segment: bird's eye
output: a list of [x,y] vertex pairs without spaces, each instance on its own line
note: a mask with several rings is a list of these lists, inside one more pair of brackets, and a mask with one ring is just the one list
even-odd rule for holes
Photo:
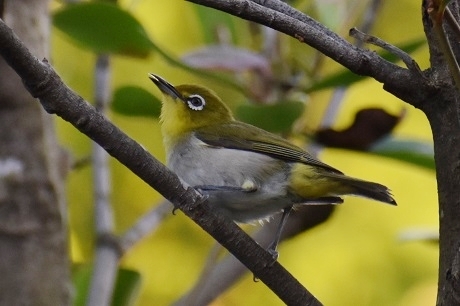
[[199,111],[203,109],[206,103],[205,102],[204,98],[199,95],[190,95],[187,99],[187,103],[189,108],[196,111]]

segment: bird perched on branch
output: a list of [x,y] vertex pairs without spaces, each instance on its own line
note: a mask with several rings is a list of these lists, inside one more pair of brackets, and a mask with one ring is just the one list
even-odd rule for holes
[[340,171],[316,159],[307,152],[278,136],[248,124],[235,120],[230,110],[214,92],[202,86],[194,85],[180,85],[175,87],[157,75],[149,74],[150,78],[163,94],[161,117],[161,129],[166,150],[168,167],[178,175],[183,182],[195,188],[207,197],[211,206],[219,212],[235,221],[244,223],[267,218],[279,212],[284,212],[275,238],[268,250],[277,258],[277,247],[283,227],[292,208],[299,205],[338,204],[343,202],[341,196],[346,195],[361,196],[393,205],[397,205],[388,188],[380,184],[346,176]]

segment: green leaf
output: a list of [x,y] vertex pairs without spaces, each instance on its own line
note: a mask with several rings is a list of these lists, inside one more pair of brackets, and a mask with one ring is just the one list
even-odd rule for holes
[[74,293],[73,306],[84,306],[86,305],[89,288],[91,279],[92,267],[90,264],[74,264],[72,267],[72,280],[74,289]]
[[[305,89],[306,92],[312,92],[321,90],[333,87],[346,87],[351,85],[368,77],[365,76],[361,76],[354,73],[348,70],[342,70],[339,72],[331,75],[314,84],[310,87]],[[413,52],[419,48],[426,43],[426,39],[417,39],[399,47],[404,51],[409,54]],[[387,51],[383,51],[378,53],[381,57],[391,62],[395,62],[399,60],[399,58],[393,54],[392,54]]]
[[[133,305],[138,295],[141,283],[141,276],[137,271],[121,268],[119,268],[117,272],[117,278],[116,280],[112,298],[112,306],[128,306]],[[72,278],[74,289],[75,289],[74,296],[73,306],[86,306],[91,280],[93,265],[88,263],[83,264],[74,264],[72,268]]]
[[158,118],[161,112],[161,101],[149,92],[141,87],[131,86],[119,87],[116,91],[115,91],[111,105],[111,109],[115,112],[128,116],[141,116]]
[[53,22],[56,27],[85,47],[97,53],[106,53],[126,55],[138,57],[146,57],[154,46],[141,24],[129,13],[110,3],[104,2],[83,2],[81,3],[68,5],[56,12],[53,16]]
[[116,282],[112,300],[112,306],[127,306],[134,305],[139,293],[140,288],[141,284],[141,275],[137,271],[125,269],[119,269]]
[[236,117],[240,120],[254,125],[271,132],[285,132],[290,131],[292,124],[301,114],[305,105],[300,102],[285,102],[272,105],[257,105],[247,104],[239,106],[236,112]]
[[427,142],[412,140],[407,140],[391,138],[385,138],[371,147],[370,152],[379,155],[403,161],[423,167],[431,170],[435,170],[434,153],[433,145],[431,143]]
[[189,52],[182,56],[183,62],[193,67],[201,69],[231,71],[229,72],[239,73],[250,70],[256,70],[267,78],[272,77],[271,65],[267,58],[258,53],[252,51],[248,49],[225,45],[208,45],[208,46]]

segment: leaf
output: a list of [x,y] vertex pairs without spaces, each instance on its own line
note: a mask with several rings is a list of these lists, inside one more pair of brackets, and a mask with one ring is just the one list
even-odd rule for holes
[[286,132],[290,130],[293,123],[301,114],[305,105],[300,102],[285,102],[272,105],[250,105],[248,104],[242,105],[236,110],[236,115],[239,120],[249,123],[271,132]]
[[[310,87],[305,89],[306,92],[312,92],[321,90],[333,87],[346,87],[351,85],[366,78],[368,76],[361,76],[354,73],[348,70],[342,70],[339,72],[331,75],[314,84]],[[409,54],[413,52],[426,43],[426,39],[418,39],[405,44],[399,48]],[[391,62],[395,62],[399,60],[399,58],[393,54],[392,54],[387,51],[383,51],[378,53],[381,57]]]
[[53,24],[59,29],[85,47],[97,53],[108,53],[126,55],[138,57],[146,57],[153,48],[154,44],[149,38],[146,32],[142,26],[131,14],[115,5],[107,2],[83,2],[81,3],[68,5],[56,12],[53,16]]
[[404,116],[405,110],[399,116],[395,116],[386,112],[384,109],[378,108],[365,108],[359,110],[356,114],[354,120],[351,125],[346,128],[341,130],[337,130],[330,128],[324,128],[317,131],[314,136],[316,142],[330,147],[334,147],[358,150],[366,150],[376,142],[392,132],[392,131]]
[[[137,271],[121,268],[119,268],[117,272],[117,278],[114,287],[111,306],[128,306],[133,305],[138,295],[141,283],[141,275]],[[86,263],[82,264],[74,264],[72,267],[72,280],[75,291],[74,296],[73,306],[84,306],[86,305],[90,287],[93,267],[92,264]]]
[[435,170],[434,153],[433,145],[428,142],[413,140],[409,140],[390,138],[386,138],[373,145],[370,151],[375,154],[403,161],[417,165],[431,170]]
[[132,86],[119,87],[116,91],[115,91],[111,105],[111,109],[115,112],[128,116],[141,116],[158,118],[161,112],[161,101],[149,92],[144,89],[140,87]]
[[90,264],[74,264],[72,267],[72,279],[74,290],[73,306],[84,306],[86,305],[89,288],[91,279],[92,267]]
[[271,75],[271,69],[270,64],[266,58],[261,55],[246,49],[233,47],[228,45],[211,45],[188,53],[182,57],[183,62],[193,67],[198,68],[212,70],[222,70],[234,72],[241,72],[249,70],[257,70],[267,77]]
[[318,15],[315,19],[320,20],[326,26],[334,31],[340,30],[343,26],[346,20],[351,18],[353,15],[357,15],[357,13],[354,9],[352,14],[350,14],[350,1],[338,0],[331,0],[327,1],[321,0],[316,0],[314,3],[315,10]]
[[134,305],[135,301],[138,296],[141,284],[141,276],[139,272],[132,270],[124,269],[122,268],[118,270],[117,279],[115,286],[112,301],[112,306],[127,306]]

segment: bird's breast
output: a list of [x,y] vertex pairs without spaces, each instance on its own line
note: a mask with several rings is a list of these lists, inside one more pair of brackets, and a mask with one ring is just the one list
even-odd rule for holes
[[209,185],[241,187],[246,181],[251,180],[258,185],[262,185],[275,176],[279,176],[279,179],[287,178],[288,165],[284,162],[265,155],[254,152],[210,146],[191,135],[189,138],[172,147],[168,155],[168,166],[183,180],[187,183],[193,186],[200,185]]
[[[203,186],[224,187],[205,191],[211,205],[215,207],[222,213],[236,221],[247,222],[260,219],[264,219],[291,204],[288,192],[289,177],[292,165],[283,161],[255,152],[210,146],[192,136],[173,146],[168,154],[168,167],[172,170],[187,184],[194,187]],[[225,187],[230,187],[227,191]]]

